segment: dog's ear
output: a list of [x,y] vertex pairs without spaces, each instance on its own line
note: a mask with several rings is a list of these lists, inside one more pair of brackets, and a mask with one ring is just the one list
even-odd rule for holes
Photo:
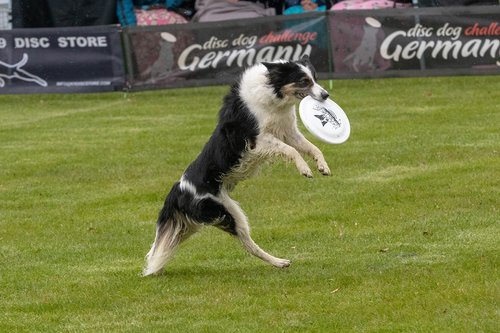
[[262,62],[262,64],[266,67],[269,72],[271,72],[275,71],[280,68],[280,63],[276,63]]
[[297,62],[307,67],[310,67],[311,65],[311,64],[310,60],[309,55],[305,54],[306,55],[303,55],[301,59]]
[[266,62],[261,63],[267,68],[270,77],[273,78],[277,78],[285,76],[290,73],[291,69],[293,69],[293,63],[287,62],[274,62],[272,63]]
[[317,80],[317,74],[315,69],[313,65],[310,60],[309,55],[305,54],[297,63],[298,63],[310,69],[313,76],[314,80]]

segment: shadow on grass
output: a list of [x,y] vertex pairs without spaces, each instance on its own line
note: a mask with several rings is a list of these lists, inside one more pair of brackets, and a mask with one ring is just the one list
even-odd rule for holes
[[192,266],[184,265],[173,265],[166,267],[165,271],[158,275],[143,277],[143,279],[150,280],[156,279],[160,281],[171,280],[185,280],[208,279],[226,281],[226,280],[243,279],[248,279],[257,278],[262,279],[262,276],[275,276],[278,274],[289,274],[293,268],[288,268],[280,269],[269,266],[263,263],[247,264],[237,262],[232,264],[231,263],[214,266],[201,265],[193,264]]

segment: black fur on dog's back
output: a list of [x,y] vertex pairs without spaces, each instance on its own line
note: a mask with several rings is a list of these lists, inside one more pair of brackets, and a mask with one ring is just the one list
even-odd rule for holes
[[258,125],[256,119],[250,112],[239,96],[239,85],[233,85],[229,94],[224,98],[224,102],[219,114],[219,121],[212,135],[200,154],[189,166],[185,172],[185,176],[195,187],[200,192],[215,195],[220,191],[223,176],[239,164],[240,159],[246,149],[255,145],[256,138],[259,133]]

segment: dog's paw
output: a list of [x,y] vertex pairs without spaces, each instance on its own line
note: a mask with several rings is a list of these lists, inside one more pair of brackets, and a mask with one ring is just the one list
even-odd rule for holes
[[272,263],[273,265],[274,266],[278,268],[285,268],[290,266],[291,265],[291,261],[286,259],[277,259],[276,261]]
[[331,174],[331,172],[327,164],[326,163],[322,164],[323,163],[318,163],[318,169],[321,174],[325,176],[330,176]]
[[298,160],[296,160],[296,166],[301,175],[306,177],[308,178],[312,178],[313,176],[313,174],[307,163],[304,160],[300,159]]
[[313,178],[313,174],[311,170],[311,169],[308,168],[308,169],[301,170],[301,175],[307,178]]

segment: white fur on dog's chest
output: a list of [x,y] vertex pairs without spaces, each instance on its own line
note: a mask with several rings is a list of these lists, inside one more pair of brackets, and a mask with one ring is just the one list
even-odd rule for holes
[[262,134],[268,133],[283,141],[290,133],[290,132],[296,128],[296,122],[295,107],[291,107],[289,111],[286,111],[282,113],[278,113],[271,117],[268,117],[267,121],[262,125]]
[[239,182],[249,178],[255,175],[259,171],[260,167],[263,163],[269,159],[269,156],[263,155],[265,154],[260,154],[257,150],[253,149],[245,152],[241,158],[239,164],[234,168],[230,172],[224,176],[223,181],[224,187],[230,192]]
[[296,129],[296,119],[294,106],[289,111],[275,112],[268,113],[258,118],[259,128],[260,133],[257,135],[255,146],[253,149],[248,148],[244,153],[241,158],[238,165],[234,168],[225,176],[223,181],[227,189],[230,190],[239,182],[255,175],[263,164],[271,159],[275,155],[271,152],[276,151],[276,141],[270,139],[271,136],[281,141],[294,134],[290,129]]
[[266,109],[258,108],[250,109],[257,121],[260,133],[257,138],[257,142],[262,135],[271,134],[282,141],[287,132],[296,129],[296,114],[294,105],[288,105],[278,109]]

